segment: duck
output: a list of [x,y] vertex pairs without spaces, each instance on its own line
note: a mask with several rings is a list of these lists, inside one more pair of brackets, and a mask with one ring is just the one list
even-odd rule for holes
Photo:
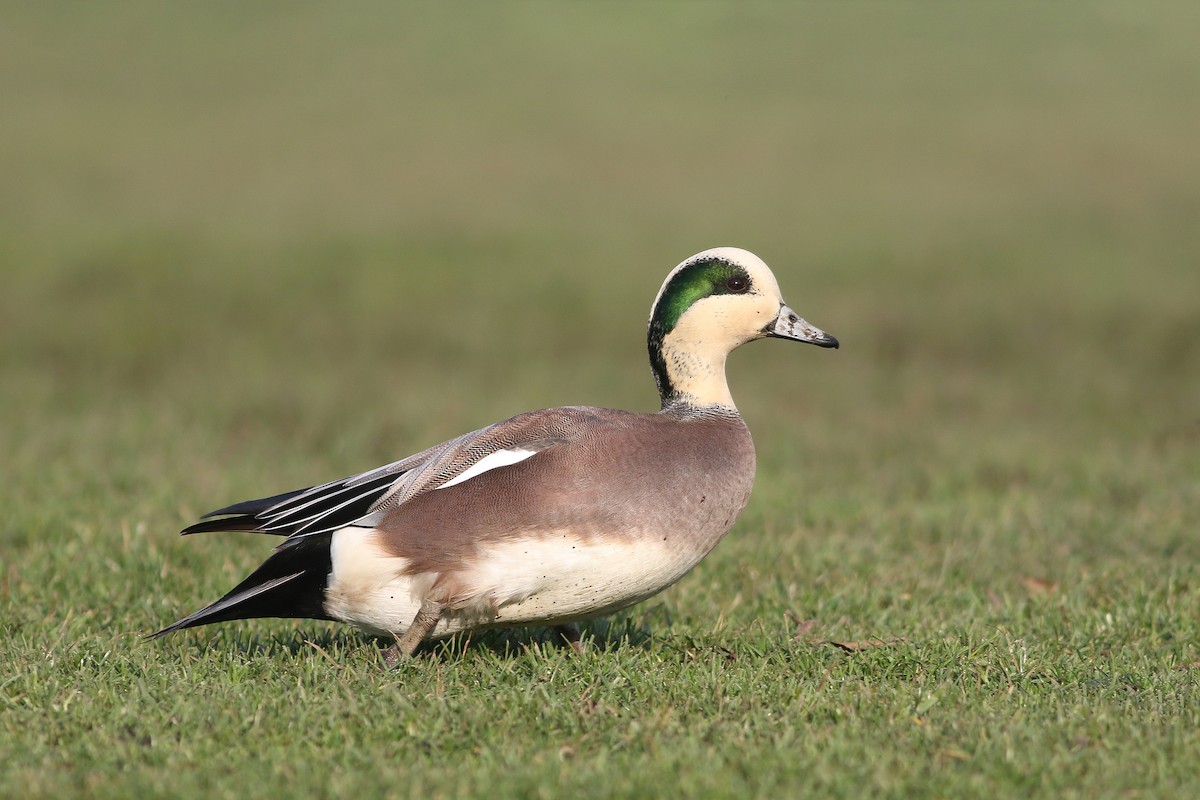
[[182,530],[183,535],[221,531],[253,532],[284,537],[268,558],[222,598],[150,635],[153,639],[191,627],[242,619],[281,618],[333,620],[390,640],[382,660],[390,667],[413,655],[423,642],[488,627],[546,626],[576,651],[586,650],[577,623],[618,612],[661,592],[683,578],[721,541],[748,502],[755,475],[755,451],[751,435],[731,396],[724,371],[728,354],[745,343],[767,337],[837,349],[839,340],[804,320],[784,302],[775,276],[763,260],[745,249],[721,246],[692,255],[669,272],[653,302],[647,328],[648,357],[662,406],[654,413],[581,406],[558,407],[527,412],[465,434],[379,468],[331,482],[219,508]]

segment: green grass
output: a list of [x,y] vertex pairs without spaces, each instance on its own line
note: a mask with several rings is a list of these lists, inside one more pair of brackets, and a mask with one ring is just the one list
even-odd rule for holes
[[[0,486],[0,794],[7,797],[590,796],[1186,797],[1200,794],[1200,253],[1200,15],[1189,3],[711,5],[376,7],[9,4],[0,27]],[[643,337],[648,305],[668,269],[691,252],[723,243],[753,248],[773,266],[790,305],[844,342],[838,353],[763,342],[731,357],[730,384],[759,445],[756,494],[726,541],[685,580],[652,601],[586,629],[598,646],[574,658],[529,630],[436,644],[394,673],[381,672],[376,641],[332,624],[270,621],[224,625],[146,643],[141,636],[216,597],[260,561],[272,543],[236,534],[179,539],[174,532],[210,508],[360,471],[522,410],[569,403],[655,408]]]

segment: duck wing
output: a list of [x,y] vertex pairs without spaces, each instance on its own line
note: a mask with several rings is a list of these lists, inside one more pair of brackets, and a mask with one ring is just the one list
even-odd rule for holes
[[486,471],[517,463],[547,448],[573,440],[583,417],[593,417],[592,409],[560,408],[529,412],[461,436],[379,468],[328,483],[254,500],[243,501],[205,514],[200,521],[182,530],[182,534],[222,531],[246,531],[285,536],[292,540],[329,532],[352,525],[370,526],[387,512],[426,492],[460,483]]

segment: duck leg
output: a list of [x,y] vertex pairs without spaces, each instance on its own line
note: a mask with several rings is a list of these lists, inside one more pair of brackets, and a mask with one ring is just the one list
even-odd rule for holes
[[555,626],[554,629],[563,644],[569,645],[577,654],[582,654],[586,652],[586,647],[581,638],[581,633],[576,623],[568,623]]
[[387,668],[394,668],[403,657],[410,657],[426,636],[432,632],[441,618],[443,611],[442,605],[425,598],[408,630],[384,653],[384,661]]

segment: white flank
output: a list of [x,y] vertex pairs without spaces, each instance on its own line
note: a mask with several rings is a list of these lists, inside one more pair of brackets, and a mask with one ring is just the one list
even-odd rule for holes
[[410,625],[420,605],[420,599],[413,597],[411,577],[402,575],[408,560],[388,555],[378,542],[375,528],[347,527],[334,532],[331,541],[331,569],[324,600],[325,611],[337,619],[377,633],[401,633]]
[[[475,557],[454,574],[452,582],[465,589],[448,615],[441,620],[431,635],[440,637],[483,624],[529,624],[565,622],[610,613],[650,597],[682,578],[704,554],[678,552],[651,540],[585,540],[565,531],[481,546]],[[331,547],[332,567],[324,607],[332,617],[373,632],[400,635],[410,626],[425,594],[431,590],[436,574],[403,575],[407,560],[389,555],[379,544],[375,529],[348,527],[334,533]]]
[[459,484],[490,470],[518,463],[536,454],[537,450],[515,449],[511,450],[499,450],[486,456],[453,479],[436,488],[443,489]]
[[502,624],[565,621],[605,614],[644,600],[676,582],[691,569],[703,554],[682,553],[647,539],[584,540],[566,531],[483,546],[475,563],[461,574],[465,583],[472,587],[480,609],[497,608],[494,621]]

